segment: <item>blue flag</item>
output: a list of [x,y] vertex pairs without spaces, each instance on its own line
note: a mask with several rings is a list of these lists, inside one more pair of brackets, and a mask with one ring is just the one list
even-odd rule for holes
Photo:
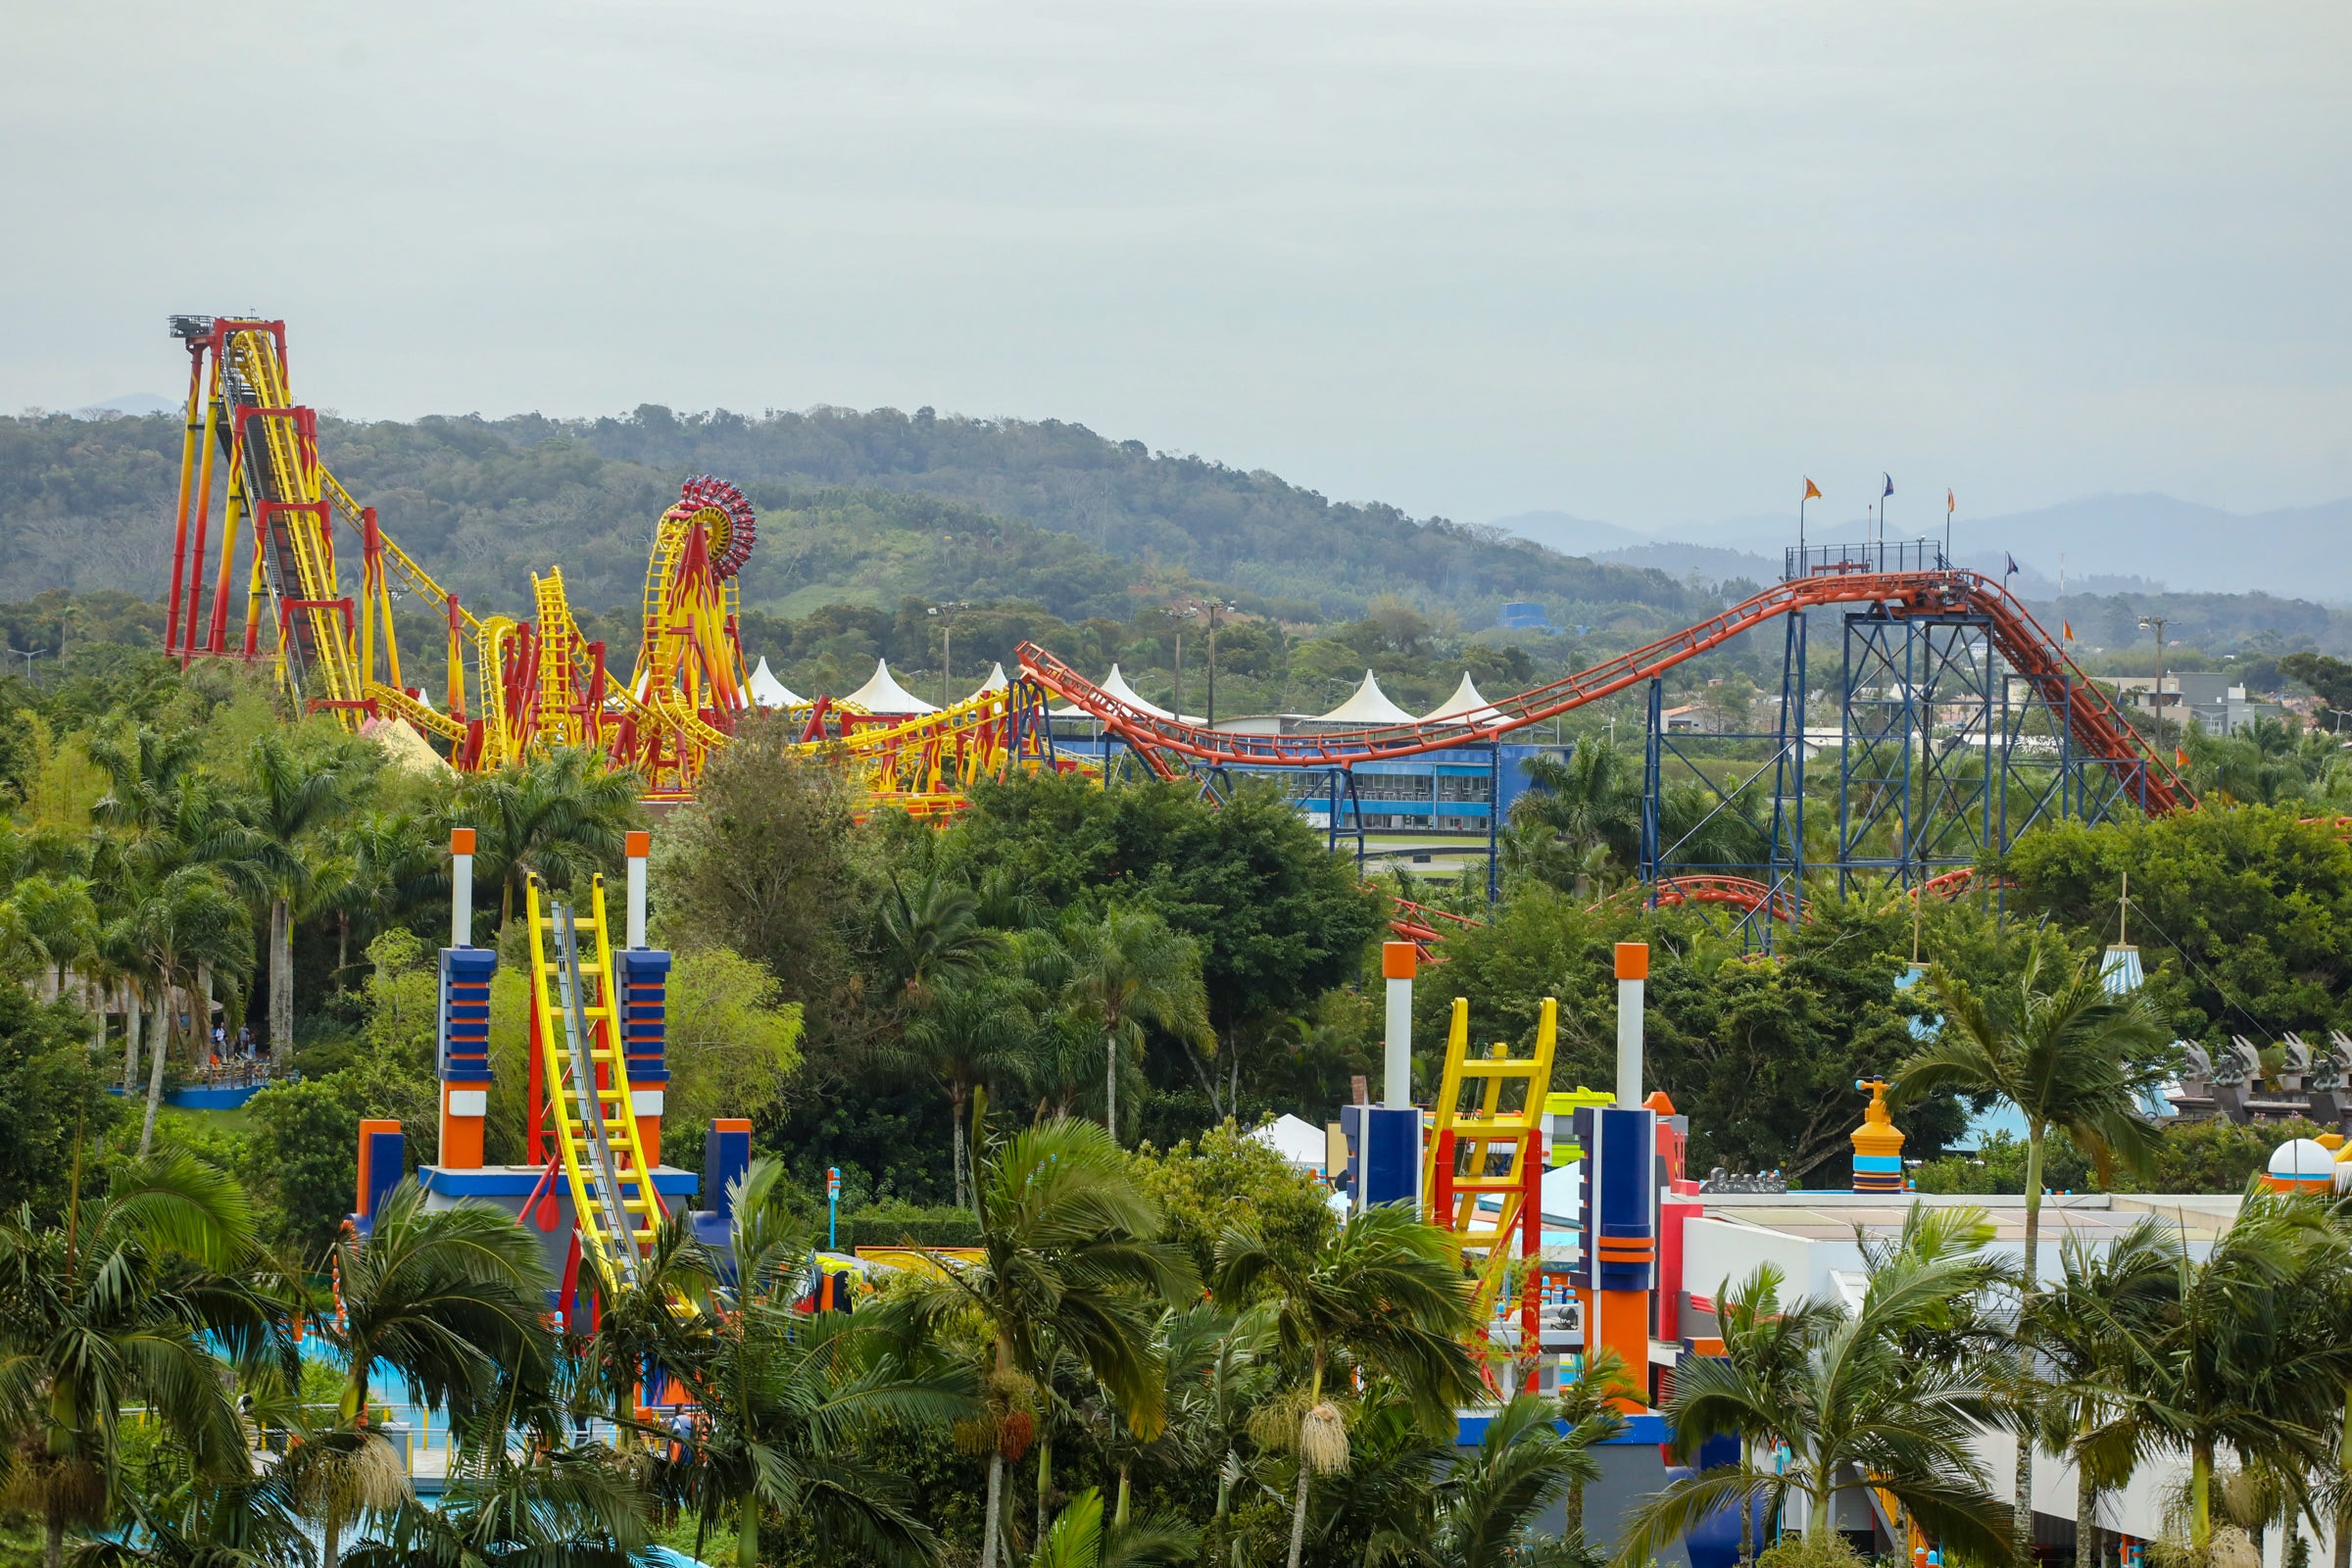
[[1885,483],[1882,498],[1892,495],[1893,491],[1890,475],[1883,474]]
[[2005,575],[2014,575],[2021,569],[2013,557],[2005,552],[2006,566]]

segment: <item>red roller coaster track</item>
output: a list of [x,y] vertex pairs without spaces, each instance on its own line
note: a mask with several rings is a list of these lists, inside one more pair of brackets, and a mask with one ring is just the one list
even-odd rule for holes
[[2031,682],[2053,712],[2064,714],[2077,755],[2107,766],[2124,790],[2152,813],[2166,813],[2195,804],[2185,785],[2015,599],[1995,581],[1971,570],[1947,569],[1894,572],[1830,570],[1782,582],[1696,625],[1553,683],[1491,703],[1492,716],[1481,721],[1436,720],[1318,734],[1260,735],[1209,729],[1143,711],[1108,694],[1043,648],[1024,642],[1017,652],[1022,670],[1134,749],[1160,778],[1176,777],[1186,758],[1214,765],[1329,767],[1406,757],[1466,744],[1481,744],[1624,690],[1784,614],[1819,607],[1877,603],[1895,616],[1957,613],[1982,614],[1989,620],[1994,643],[2013,670]]

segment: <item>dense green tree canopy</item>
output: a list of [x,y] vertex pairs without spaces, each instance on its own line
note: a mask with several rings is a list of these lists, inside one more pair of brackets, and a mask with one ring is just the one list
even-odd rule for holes
[[[1447,940],[1444,967],[1426,971],[1414,994],[1417,1091],[1433,1094],[1454,997],[1467,997],[1473,1042],[1501,1040],[1529,1050],[1544,996],[1560,1001],[1554,1085],[1612,1087],[1615,1081],[1614,942],[1641,939],[1652,948],[1645,1023],[1645,1086],[1663,1089],[1691,1123],[1689,1161],[1698,1175],[1718,1161],[1733,1169],[1783,1169],[1805,1186],[1842,1186],[1862,1106],[1854,1081],[1890,1070],[1915,1045],[1909,1026],[1917,1008],[1895,990],[1910,937],[1907,913],[1817,898],[1809,919],[1780,938],[1780,957],[1742,953],[1697,914],[1675,910],[1644,912],[1629,901],[1590,910],[1547,888],[1529,886],[1503,905],[1490,925]],[[1915,1106],[1902,1123],[1916,1150],[1934,1150],[1959,1131],[1966,1117],[1946,1097]]]
[[2329,826],[2301,824],[2292,808],[2203,808],[2151,820],[2128,819],[2096,828],[2063,822],[2023,838],[2004,864],[2017,883],[2012,907],[2028,918],[2049,916],[2094,940],[2114,942],[2127,875],[2132,907],[2125,926],[2154,975],[2150,983],[2179,1036],[2219,1048],[2239,1033],[2266,1045],[2289,1029],[2326,1034],[2352,1022],[2344,992],[2352,970],[2352,845]]
[[1077,777],[1046,777],[981,790],[969,815],[947,834],[941,855],[981,878],[1002,870],[1054,907],[1098,910],[1114,902],[1144,905],[1200,942],[1212,1022],[1220,1033],[1268,1010],[1299,1008],[1320,992],[1355,975],[1384,917],[1378,897],[1359,887],[1350,866],[1333,857],[1293,807],[1268,787],[1245,785],[1222,809],[1208,809],[1186,785],[1144,784],[1102,790]]

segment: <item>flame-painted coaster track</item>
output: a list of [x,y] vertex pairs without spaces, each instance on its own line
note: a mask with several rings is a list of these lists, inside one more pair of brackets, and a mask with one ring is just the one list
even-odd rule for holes
[[2019,602],[1997,582],[1974,571],[1949,568],[1918,571],[1823,571],[1776,584],[1707,620],[1550,684],[1492,702],[1485,715],[1311,734],[1240,734],[1154,716],[1113,697],[1042,648],[1023,642],[1017,654],[1022,673],[1102,723],[1106,732],[1132,748],[1160,778],[1175,778],[1191,760],[1210,765],[1331,767],[1408,757],[1468,744],[1482,744],[1625,690],[1785,614],[1833,606],[1876,605],[1895,618],[1962,614],[1984,616],[2001,656],[2067,726],[2078,757],[2108,768],[2125,794],[2155,815],[2194,805],[2186,786]]

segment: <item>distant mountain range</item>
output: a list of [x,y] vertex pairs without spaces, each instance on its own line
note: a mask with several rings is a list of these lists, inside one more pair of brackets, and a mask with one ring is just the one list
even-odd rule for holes
[[[1951,536],[1957,562],[1998,576],[2012,556],[2021,569],[2015,586],[2037,599],[2058,593],[2086,594],[2172,592],[2268,593],[2333,604],[2352,604],[2352,497],[2312,507],[2241,514],[2158,494],[2109,494],[2003,515],[1958,519]],[[1748,516],[1648,533],[1557,512],[1535,512],[1495,519],[1495,526],[1569,553],[1615,564],[1655,567],[1680,578],[1774,580],[1782,569],[1782,551],[1797,542],[1794,514]],[[1860,541],[1860,522],[1808,519],[1811,543]],[[1896,508],[1888,536],[1899,539],[1942,533],[1939,512],[1924,531]]]

